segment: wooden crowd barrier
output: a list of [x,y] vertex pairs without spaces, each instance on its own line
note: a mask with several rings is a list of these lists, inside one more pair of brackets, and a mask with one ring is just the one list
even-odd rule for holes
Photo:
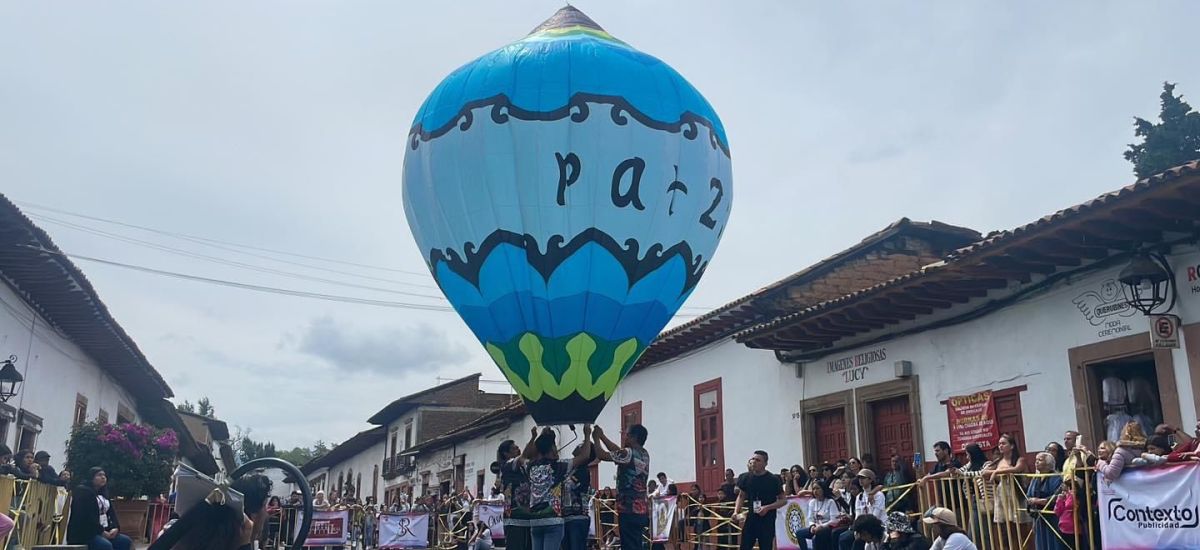
[[13,541],[18,542],[22,547],[29,548],[35,546],[61,544],[64,540],[70,497],[60,487],[45,484],[35,481],[19,480],[9,476],[0,476],[0,512],[8,515],[14,522],[14,530],[4,539],[3,547],[8,548]]

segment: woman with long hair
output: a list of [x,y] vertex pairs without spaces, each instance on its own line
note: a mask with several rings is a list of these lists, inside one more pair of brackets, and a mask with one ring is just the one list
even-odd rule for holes
[[87,545],[88,550],[129,550],[132,546],[132,540],[128,536],[121,534],[116,514],[111,505],[107,490],[108,480],[106,472],[100,467],[92,467],[82,483],[73,490],[66,536],[68,544]]
[[252,550],[254,541],[258,539],[268,518],[266,505],[273,482],[263,474],[252,474],[237,479],[229,487],[242,495],[243,508],[240,512],[232,506],[228,505],[226,493],[217,488],[207,497],[187,510],[179,519],[172,524],[149,546],[148,550]]
[[1028,522],[1028,516],[1023,513],[1024,507],[1019,497],[1021,493],[1015,474],[1028,473],[1028,467],[1015,436],[1007,433],[1000,435],[996,448],[1001,458],[989,469],[984,472],[984,477],[994,482],[996,486],[993,519],[995,524],[1000,524],[1000,534],[1004,536],[1012,536],[1012,528],[1006,528],[1006,524],[1023,524]]

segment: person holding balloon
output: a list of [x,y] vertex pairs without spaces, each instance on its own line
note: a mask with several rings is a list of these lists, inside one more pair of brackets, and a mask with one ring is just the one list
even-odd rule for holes
[[647,484],[650,465],[650,454],[644,447],[649,433],[642,424],[634,424],[627,429],[623,436],[622,445],[618,445],[605,436],[603,429],[598,426],[594,427],[592,433],[597,456],[600,460],[614,462],[617,466],[617,495],[616,504],[618,515],[618,525],[622,550],[644,550],[644,540],[646,531],[649,526],[650,509],[647,494]]

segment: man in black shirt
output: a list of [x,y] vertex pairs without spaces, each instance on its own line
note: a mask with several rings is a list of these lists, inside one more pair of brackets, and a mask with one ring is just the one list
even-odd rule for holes
[[780,477],[767,471],[768,453],[757,449],[749,460],[749,472],[742,474],[737,480],[738,495],[734,511],[734,518],[743,525],[740,550],[752,550],[757,541],[760,550],[774,550],[776,510],[785,505],[787,501],[782,487],[783,483]]

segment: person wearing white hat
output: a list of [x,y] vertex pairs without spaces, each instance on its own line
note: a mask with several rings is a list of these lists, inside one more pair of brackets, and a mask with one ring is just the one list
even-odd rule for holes
[[953,511],[942,507],[932,507],[926,511],[922,518],[923,523],[931,526],[933,533],[936,537],[930,550],[978,550],[976,546],[963,531],[959,526],[957,518]]

